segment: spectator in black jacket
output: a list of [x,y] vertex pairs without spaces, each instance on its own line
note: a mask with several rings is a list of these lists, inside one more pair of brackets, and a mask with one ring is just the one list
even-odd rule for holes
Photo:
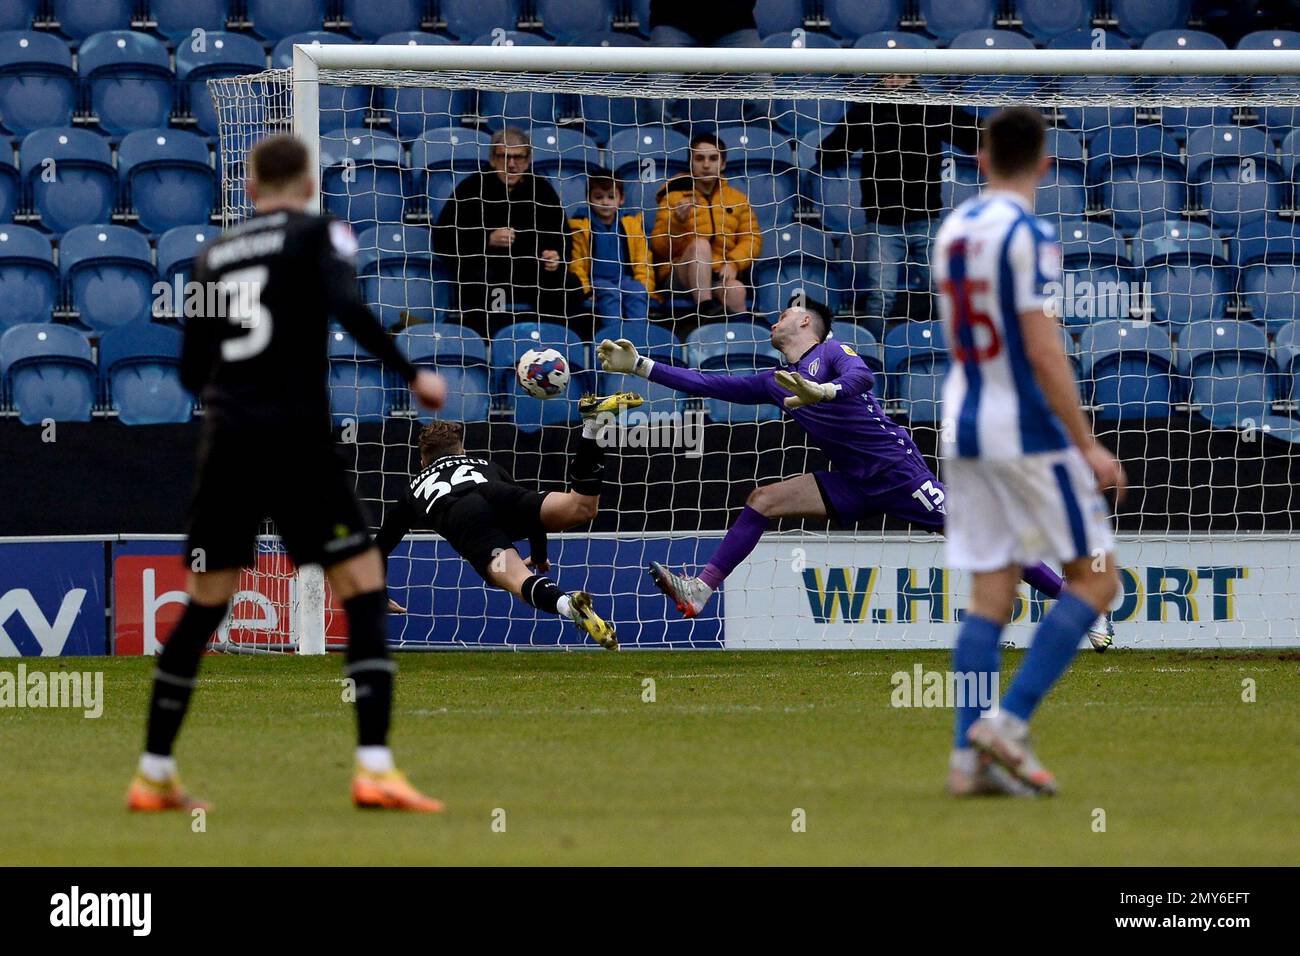
[[[866,232],[855,237],[855,258],[868,263],[872,279],[864,295],[859,294],[859,310],[874,319],[896,314],[900,290],[929,290],[928,255],[931,223],[942,210],[940,183],[944,174],[942,153],[945,145],[973,155],[978,148],[978,120],[973,114],[958,107],[892,101],[853,104],[842,122],[823,140],[817,158],[819,170],[828,171],[847,166],[851,155],[861,151],[862,204]],[[884,77],[883,85],[903,97],[915,77]]]
[[541,320],[567,324],[571,292],[566,265],[566,219],[560,199],[549,182],[530,173],[531,147],[527,135],[517,128],[505,128],[492,137],[489,170],[466,176],[446,203],[433,230],[434,247],[458,282],[462,323],[487,336],[514,322],[513,304],[533,306]]

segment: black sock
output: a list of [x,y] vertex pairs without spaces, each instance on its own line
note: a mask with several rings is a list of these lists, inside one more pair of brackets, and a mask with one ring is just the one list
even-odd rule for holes
[[214,632],[224,619],[227,609],[226,603],[216,606],[201,605],[191,600],[165,644],[157,664],[147,725],[146,752],[159,756],[170,756],[186,712],[203,652]]
[[390,720],[396,664],[389,657],[387,642],[387,591],[381,590],[356,595],[342,603],[348,615],[349,636],[344,673],[354,681],[359,746],[386,746]]
[[601,494],[605,469],[604,456],[604,449],[597,439],[593,438],[580,437],[577,450],[571,460],[569,476],[570,488],[579,494],[597,496]]
[[521,587],[521,596],[525,603],[535,608],[551,613],[558,613],[558,602],[563,593],[550,579],[540,575],[533,575],[524,581]]

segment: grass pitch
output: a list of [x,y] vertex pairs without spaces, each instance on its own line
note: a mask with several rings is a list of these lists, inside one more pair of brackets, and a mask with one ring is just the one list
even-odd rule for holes
[[[402,656],[393,744],[413,782],[449,803],[444,816],[357,812],[347,802],[354,718],[342,695],[338,659],[209,657],[177,755],[188,786],[216,804],[198,833],[187,815],[128,816],[121,799],[141,746],[152,659],[26,660],[27,669],[103,670],[106,707],[97,721],[68,710],[0,709],[1,862],[8,865],[513,864],[1098,864],[1243,865],[1300,863],[1300,656],[1293,652],[1158,653],[1118,650],[1101,657],[1085,651],[1035,719],[1037,749],[1063,786],[1058,799],[955,801],[942,793],[951,729],[951,710],[891,707],[892,673],[949,667],[947,652],[446,653]],[[1254,679],[1256,702],[1242,701],[1245,678]],[[798,809],[803,811],[806,832],[793,832]]]

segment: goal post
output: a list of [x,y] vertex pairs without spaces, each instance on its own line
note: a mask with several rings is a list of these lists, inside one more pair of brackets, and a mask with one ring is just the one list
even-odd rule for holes
[[[308,144],[321,187],[315,207],[349,219],[363,241],[358,268],[369,303],[406,348],[450,371],[454,400],[446,415],[463,418],[476,449],[501,458],[519,479],[559,491],[573,444],[571,419],[553,413],[576,393],[540,409],[511,392],[507,341],[494,321],[478,345],[465,328],[464,284],[434,235],[453,188],[487,161],[487,137],[508,126],[531,136],[533,172],[553,185],[567,221],[584,213],[586,173],[606,169],[619,181],[625,213],[641,213],[648,236],[667,179],[685,171],[684,140],[698,129],[717,130],[728,152],[723,176],[748,199],[758,251],[744,272],[748,303],[717,340],[671,289],[650,299],[653,355],[703,368],[766,368],[774,361],[765,329],[793,294],[824,300],[836,315],[832,334],[867,359],[886,408],[932,457],[942,428],[937,398],[944,364],[926,259],[937,220],[982,185],[973,156],[943,137],[882,175],[895,194],[930,202],[902,181],[933,186],[936,208],[907,206],[883,217],[863,209],[861,190],[878,158],[849,151],[823,167],[821,144],[855,106],[924,106],[981,118],[997,107],[1023,103],[1045,112],[1055,160],[1039,194],[1040,213],[1059,230],[1065,267],[1053,301],[1095,430],[1129,467],[1134,489],[1116,517],[1124,590],[1115,610],[1119,644],[1130,646],[1288,646],[1300,644],[1300,463],[1300,229],[1294,185],[1300,159],[1300,54],[1283,50],[812,49],[795,33],[791,48],[707,49],[501,45],[295,45],[292,69],[208,81],[217,111],[225,224],[247,217],[245,155],[258,138],[292,129]],[[649,559],[700,569],[753,488],[826,466],[826,458],[774,409],[756,412],[650,391],[644,418],[620,420],[608,490],[593,532],[559,536],[557,577],[566,590],[583,586],[614,609],[624,647],[939,647],[951,641],[968,595],[943,566],[942,541],[890,520],[869,519],[845,530],[815,520],[774,522],[756,551],[734,571],[706,620],[682,621],[643,577]],[[563,628],[482,589],[475,573],[428,536],[400,546],[393,556],[408,613],[398,626],[404,648],[574,646]],[[375,521],[405,488],[418,428],[432,417],[410,407],[401,389],[359,358],[333,373],[337,425]],[[593,341],[632,322],[595,315],[572,347],[578,387],[647,387],[595,372]],[[499,308],[532,325],[535,345],[580,325],[575,314],[553,314],[515,288]],[[325,649],[331,626],[322,575],[304,575],[295,589],[320,637],[299,641],[299,652]],[[1025,589],[1017,623],[1037,621],[1044,606]],[[656,259],[656,282],[672,270]]]

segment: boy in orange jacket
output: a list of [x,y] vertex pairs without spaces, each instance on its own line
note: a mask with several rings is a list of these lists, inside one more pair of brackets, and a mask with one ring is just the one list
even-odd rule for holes
[[591,174],[588,181],[588,216],[569,219],[572,241],[570,272],[581,284],[584,292],[593,297],[593,309],[598,324],[634,319],[644,320],[648,317],[649,298],[654,286],[653,271],[641,212],[619,215],[624,198],[621,184],[610,174],[603,171]]

